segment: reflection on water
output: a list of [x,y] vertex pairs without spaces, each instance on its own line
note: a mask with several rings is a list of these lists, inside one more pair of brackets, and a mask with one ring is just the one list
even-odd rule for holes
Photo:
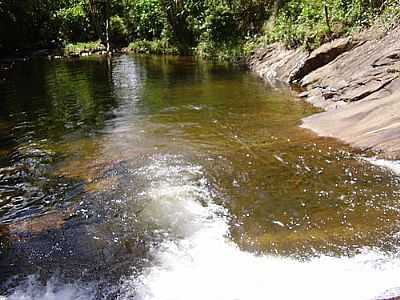
[[[65,299],[110,298],[131,299],[265,299],[266,295],[274,299],[308,298],[313,299],[372,299],[400,286],[398,249],[399,177],[387,170],[367,163],[362,155],[330,139],[322,139],[298,127],[301,118],[314,112],[313,108],[293,98],[289,91],[270,88],[253,76],[235,67],[201,62],[186,58],[119,56],[109,61],[97,58],[52,62],[38,61],[18,66],[10,79],[0,83],[0,244],[1,291],[16,299]],[[327,292],[332,282],[337,282],[339,289]]]

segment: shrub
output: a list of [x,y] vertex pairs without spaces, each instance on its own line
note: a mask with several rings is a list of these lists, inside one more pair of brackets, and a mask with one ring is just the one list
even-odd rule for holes
[[139,41],[132,42],[128,45],[127,50],[133,52],[137,53],[152,54],[169,54],[174,55],[179,54],[179,52],[177,48],[169,43],[167,40],[155,40],[151,41],[143,40],[137,40]]
[[125,24],[123,19],[119,16],[115,16],[111,17],[110,22],[110,38],[112,43],[118,45],[126,45],[128,40],[128,30]]
[[90,40],[93,36],[90,31],[90,23],[83,5],[83,3],[79,2],[74,5],[69,7],[62,8],[56,12],[56,17],[60,23],[60,31],[62,34],[62,39],[73,42]]

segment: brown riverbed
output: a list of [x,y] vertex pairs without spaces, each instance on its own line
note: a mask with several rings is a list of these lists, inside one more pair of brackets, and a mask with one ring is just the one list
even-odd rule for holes
[[[265,294],[275,299],[291,299],[295,296],[312,299],[337,299],[346,296],[356,299],[372,299],[400,286],[398,281],[399,177],[391,171],[369,164],[363,158],[374,154],[355,150],[331,138],[322,138],[300,127],[301,119],[317,112],[312,106],[296,98],[290,90],[268,86],[252,74],[233,66],[208,63],[187,58],[130,56],[123,55],[111,59],[91,58],[51,62],[38,60],[19,66],[8,81],[1,83],[1,123],[0,170],[1,224],[1,293],[15,298],[39,299],[47,289],[50,296],[89,299],[265,299]],[[340,287],[326,294],[333,281]]]

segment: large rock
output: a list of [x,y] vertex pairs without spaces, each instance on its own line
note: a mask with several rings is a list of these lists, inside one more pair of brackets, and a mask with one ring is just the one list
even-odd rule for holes
[[336,137],[357,147],[384,151],[387,156],[400,158],[400,27],[385,34],[373,29],[363,32],[356,37],[339,39],[324,45],[309,54],[302,49],[288,50],[281,45],[277,44],[256,51],[249,61],[250,68],[272,83],[277,80],[289,83],[297,82],[306,90],[299,95],[314,105],[323,108],[326,112],[305,119],[303,127],[311,129],[321,135]]
[[304,48],[292,49],[287,49],[281,43],[276,43],[264,48],[259,49],[249,58],[248,63],[249,67],[263,78],[270,82],[281,81],[287,83],[294,83],[300,80],[305,76],[315,70],[327,64],[332,61],[341,54],[351,49],[360,43],[359,41],[354,42],[351,38],[342,38],[323,45],[309,54]]
[[261,77],[271,83],[275,83],[280,82],[289,83],[292,77],[299,69],[304,61],[308,57],[308,53],[304,49],[300,48],[295,50],[291,49],[286,49],[281,43],[277,43],[264,48],[258,49],[248,60],[248,66]]
[[360,43],[360,41],[353,41],[352,38],[341,38],[325,44],[315,50],[305,59],[301,62],[297,70],[294,70],[290,77],[290,82],[294,83],[301,79],[313,71],[329,63],[343,53],[349,51]]
[[318,90],[319,98],[316,102],[327,102],[325,108],[335,108],[335,105],[329,105],[333,102],[352,102],[364,99],[378,99],[390,95],[400,87],[400,29],[396,29],[382,38],[374,39],[366,41],[350,51],[344,53],[339,56],[333,61],[315,70],[304,77],[301,81],[301,85],[305,88],[310,91],[310,95],[316,96],[315,90]]
[[334,110],[329,110],[325,112],[308,117],[304,119],[302,127],[311,129],[320,135],[325,136],[330,136],[338,138],[357,147],[364,149],[369,149],[377,151],[383,151],[388,158],[400,158],[400,92],[395,94],[378,100],[368,99],[346,105]]

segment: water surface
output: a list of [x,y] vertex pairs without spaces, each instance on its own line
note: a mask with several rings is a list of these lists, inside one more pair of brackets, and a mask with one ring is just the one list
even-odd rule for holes
[[267,86],[253,75],[237,67],[194,60],[190,58],[119,56],[112,59],[92,58],[77,60],[47,61],[39,60],[19,65],[0,85],[0,174],[1,292],[13,299],[219,299],[370,299],[395,294],[400,285],[400,265],[398,246],[400,196],[399,177],[388,170],[368,163],[364,158],[371,154],[357,152],[332,139],[322,139],[299,127],[302,118],[315,112],[313,108],[295,98],[290,91]]

